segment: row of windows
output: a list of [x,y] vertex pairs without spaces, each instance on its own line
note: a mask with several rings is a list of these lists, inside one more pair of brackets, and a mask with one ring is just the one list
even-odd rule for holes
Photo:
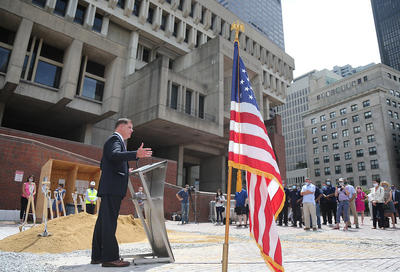
[[[362,102],[364,108],[370,106],[370,100],[366,100]],[[341,108],[339,111],[340,115],[345,115],[347,112],[347,108]],[[356,104],[350,105],[351,111],[355,111],[358,109],[358,105]],[[324,114],[319,117],[321,123],[327,119],[325,114]],[[329,116],[331,119],[336,117],[336,112],[331,112],[330,111]],[[311,120],[311,124],[315,124],[317,123],[317,119],[316,118],[312,118]],[[371,112],[368,113],[371,114]]]
[[397,108],[398,104],[400,109],[400,103],[398,103],[394,100],[390,100],[389,98],[386,98],[386,104],[389,106],[394,106],[392,107]]
[[350,81],[346,83],[346,84],[339,87],[339,86],[334,89],[331,90],[324,93],[318,94],[316,98],[319,100],[325,97],[333,96],[334,95],[340,93],[338,92],[342,92],[355,86],[362,83],[364,80],[364,82],[368,81],[368,76],[364,76],[363,78],[360,78],[351,82]]
[[398,91],[390,90],[389,92],[390,94],[399,98],[400,98],[400,92]]
[[[363,145],[362,144],[363,142],[361,137],[357,138],[355,138],[354,141],[355,146]],[[367,137],[367,141],[368,143],[372,143],[375,142],[375,136],[373,135],[368,135]],[[348,148],[350,145],[350,140],[347,140],[343,141],[343,148]],[[333,143],[332,145],[332,149],[334,150],[338,150],[339,148],[339,143]],[[328,145],[323,145],[322,148],[322,152],[329,152],[329,150]],[[314,147],[313,150],[313,154],[318,154],[319,152],[319,147]]]
[[[378,154],[377,153],[377,148],[374,146],[368,148],[368,153],[370,156]],[[357,150],[356,151],[356,157],[364,157],[364,149],[359,149]],[[350,152],[345,152],[344,155],[344,159],[347,160],[351,160],[352,158],[352,153]],[[341,160],[340,155],[341,154],[334,154],[333,157],[333,161],[339,161]],[[330,161],[330,156],[328,155],[324,156],[322,161],[325,163],[329,163]],[[314,165],[319,165],[320,163],[320,159],[321,158],[317,157],[315,158],[314,159]]]
[[[372,170],[375,169],[379,169],[379,165],[378,160],[370,160],[370,167]],[[358,171],[364,171],[366,170],[366,166],[365,162],[359,162],[358,161],[357,166]],[[348,173],[352,173],[353,171],[353,164],[351,163],[345,165],[345,172]],[[340,165],[336,165],[334,168],[334,173],[337,174],[341,174],[342,172],[342,166]],[[324,175],[331,175],[331,168],[329,167],[324,167]],[[316,177],[321,176],[321,170],[320,168],[316,168],[314,171],[314,174]]]
[[[360,176],[358,177],[359,183],[359,185],[363,186],[367,185],[367,177],[365,176]],[[380,175],[378,174],[374,174],[372,175],[371,176],[371,180],[374,181],[380,179]],[[347,177],[346,179],[351,185],[355,185],[354,182],[354,178],[352,177]],[[318,184],[322,183],[320,181],[316,181],[317,185]],[[337,183],[338,183],[339,179],[337,177],[336,182]]]
[[[366,131],[370,131],[374,129],[374,127],[373,123],[368,123],[366,124],[365,125]],[[353,129],[354,134],[357,134],[361,132],[361,126],[354,126]],[[349,131],[348,129],[344,129],[343,131],[342,129],[342,137],[348,137],[349,135]],[[331,135],[332,139],[336,139],[338,135],[338,133],[336,132],[332,132]],[[317,128],[315,128],[317,127],[311,128],[311,134],[317,134]],[[326,141],[328,140],[328,136],[326,135],[321,135],[322,141]],[[336,123],[336,121],[331,123],[331,127],[332,129],[337,128]],[[348,125],[347,124],[347,117],[346,119],[342,119],[342,126]],[[314,144],[318,143],[318,139],[319,138],[315,137],[312,139]],[[321,126],[321,132],[326,130],[326,124],[325,124]],[[357,115],[357,118],[353,118],[353,122],[357,122],[359,120]],[[394,126],[394,122],[390,122],[393,123],[393,128]]]
[[15,32],[11,31],[8,30],[0,27],[0,72],[6,73],[7,69],[7,68],[13,45],[15,37]]
[[183,111],[187,114],[196,116],[203,119],[205,118],[205,96],[200,94],[199,93],[198,99],[198,103],[197,108],[193,106],[193,102],[195,94],[194,90],[186,89],[184,94],[185,96],[184,106],[179,104],[179,98],[180,94],[179,90],[180,86],[177,84],[172,82],[169,86],[171,86],[169,89],[170,94],[169,94],[167,103],[169,107],[176,110]]

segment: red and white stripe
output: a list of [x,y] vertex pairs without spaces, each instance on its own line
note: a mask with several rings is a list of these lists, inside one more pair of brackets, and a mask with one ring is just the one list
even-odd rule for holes
[[279,169],[271,143],[261,115],[255,105],[246,102],[238,103],[231,100],[230,140],[229,143],[229,162],[233,162],[239,168],[247,170],[247,182],[250,216],[250,231],[258,245],[264,258],[274,271],[283,271],[281,246],[275,223],[275,217],[280,211],[285,195],[281,183],[282,183]]

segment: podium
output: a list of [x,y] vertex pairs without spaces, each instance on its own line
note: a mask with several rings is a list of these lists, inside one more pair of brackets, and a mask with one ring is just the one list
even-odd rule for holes
[[133,258],[133,264],[164,263],[171,263],[175,261],[168,238],[165,224],[164,213],[164,203],[163,199],[164,195],[164,184],[166,176],[166,171],[167,161],[163,161],[141,167],[131,172],[130,175],[138,175],[141,181],[146,198],[141,198],[144,202],[144,207],[142,210],[138,202],[138,196],[135,192],[131,181],[128,182],[128,186],[134,206],[143,226],[152,249],[152,252],[147,254],[129,255],[121,256],[125,258]]

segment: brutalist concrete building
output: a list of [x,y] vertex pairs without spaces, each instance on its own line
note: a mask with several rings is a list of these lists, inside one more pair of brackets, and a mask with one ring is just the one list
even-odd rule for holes
[[309,112],[304,117],[309,175],[318,185],[328,179],[334,182],[343,177],[353,184],[368,187],[372,187],[372,180],[378,178],[399,185],[400,163],[400,122],[399,118],[400,108],[400,73],[391,67],[381,64],[377,64],[361,72],[354,74],[318,90],[310,93]]
[[[231,74],[234,34],[230,29],[231,24],[239,18],[213,0],[31,0],[3,0],[0,4],[0,126],[101,146],[112,132],[115,120],[121,116],[132,118],[135,127],[134,136],[128,143],[128,149],[136,149],[142,141],[153,148],[155,156],[178,161],[178,185],[200,181],[200,189],[210,191],[225,187],[225,175],[229,125]],[[241,55],[248,69],[249,75],[265,120],[269,120],[269,108],[284,103],[288,86],[292,80],[294,60],[274,43],[249,25],[245,24],[245,33],[240,34]]]

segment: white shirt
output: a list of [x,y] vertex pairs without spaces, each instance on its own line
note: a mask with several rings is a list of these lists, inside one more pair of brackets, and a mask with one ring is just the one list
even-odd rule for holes
[[384,203],[384,189],[380,186],[377,188],[373,188],[371,189],[372,197],[372,201],[376,201],[378,203]]

